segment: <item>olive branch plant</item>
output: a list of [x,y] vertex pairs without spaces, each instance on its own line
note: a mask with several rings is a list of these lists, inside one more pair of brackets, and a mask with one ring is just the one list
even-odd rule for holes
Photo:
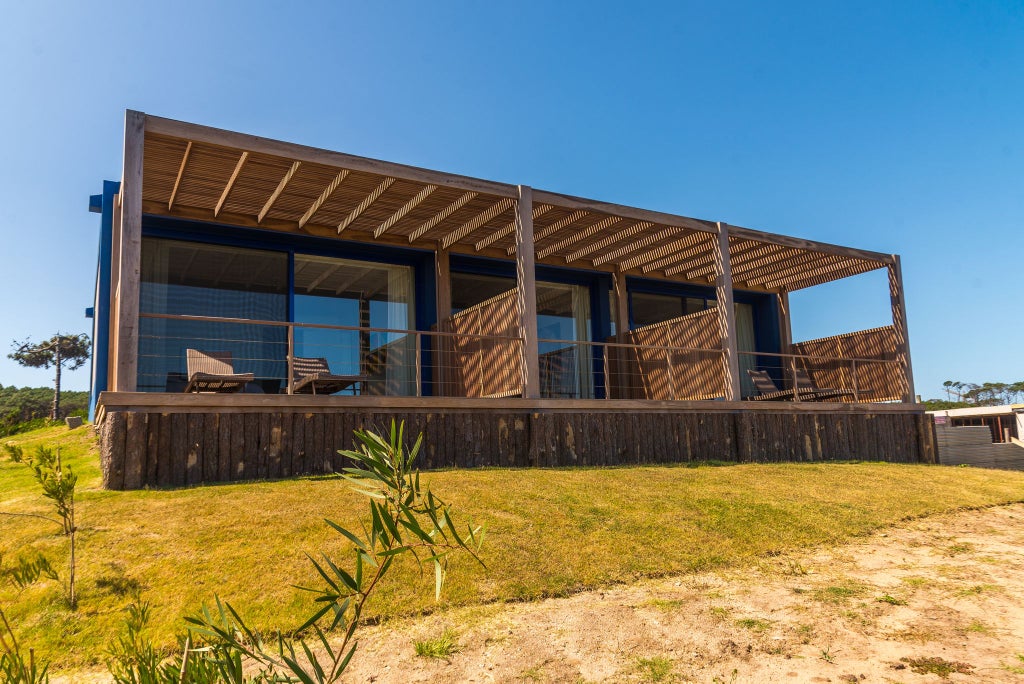
[[[366,603],[399,557],[411,555],[421,570],[433,565],[435,600],[439,599],[452,553],[466,553],[483,566],[479,553],[484,537],[484,528],[467,525],[460,534],[453,516],[451,507],[420,482],[419,472],[412,467],[423,444],[420,434],[411,449],[404,447],[404,425],[392,421],[390,432],[383,436],[367,430],[355,430],[356,450],[339,451],[355,463],[341,471],[340,476],[369,500],[370,522],[359,535],[329,520],[324,521],[353,545],[353,568],[349,572],[324,552],[317,558],[307,554],[324,585],[317,587],[296,587],[312,594],[318,609],[289,637],[278,635],[275,644],[267,645],[230,604],[217,598],[214,608],[204,606],[199,615],[187,618],[190,634],[200,646],[194,650],[197,657],[217,660],[223,681],[327,683],[336,681],[348,666],[358,645],[355,635]],[[341,644],[332,645],[328,635],[338,629],[344,630]],[[248,661],[248,670],[257,674],[242,678],[243,661]]]

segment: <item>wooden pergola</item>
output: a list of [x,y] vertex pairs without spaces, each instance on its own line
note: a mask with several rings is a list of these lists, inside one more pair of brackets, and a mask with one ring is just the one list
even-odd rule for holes
[[914,397],[899,257],[658,212],[354,156],[127,111],[126,116],[123,178],[115,212],[112,265],[111,390],[130,392],[136,390],[142,219],[147,214],[362,242],[427,249],[436,252],[438,316],[451,312],[449,254],[456,253],[515,260],[524,398],[539,397],[535,265],[540,264],[596,270],[613,274],[618,321],[627,321],[627,275],[714,286],[722,341],[726,399],[739,400],[740,389],[733,288],[777,294],[785,337],[788,333],[788,292],[878,269],[887,268],[898,356],[907,375],[907,402]]

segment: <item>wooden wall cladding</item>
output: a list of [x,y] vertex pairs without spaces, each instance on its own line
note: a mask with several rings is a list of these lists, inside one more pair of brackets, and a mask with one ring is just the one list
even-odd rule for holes
[[392,419],[406,422],[406,435],[423,433],[425,442],[419,466],[424,469],[451,467],[564,467],[696,462],[712,460],[734,462],[828,461],[857,459],[909,463],[937,463],[935,433],[930,417],[918,411],[807,412],[792,410],[683,411],[559,410],[390,409],[299,410],[274,408],[263,411],[236,412],[211,409],[189,412],[119,409],[108,410],[100,425],[101,460],[104,486],[116,490],[150,487],[177,487],[222,481],[274,479],[334,472],[346,465],[337,451],[353,447],[353,430],[360,428],[386,429]]

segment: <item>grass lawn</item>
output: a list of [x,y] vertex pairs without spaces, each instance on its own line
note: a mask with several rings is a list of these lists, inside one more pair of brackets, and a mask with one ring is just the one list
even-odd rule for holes
[[[460,558],[452,566],[441,605],[532,599],[635,579],[727,565],[738,566],[787,548],[835,543],[911,516],[1024,500],[1024,473],[946,467],[861,463],[530,470],[489,469],[433,472],[423,475],[439,495],[455,504],[457,519],[487,525],[482,568]],[[0,588],[0,600],[22,639],[61,670],[101,664],[108,644],[121,627],[125,607],[136,592],[153,605],[153,635],[158,642],[169,646],[183,626],[182,618],[220,595],[260,628],[290,630],[312,610],[306,594],[292,586],[317,583],[305,554],[327,551],[347,564],[349,545],[322,522],[325,517],[357,530],[366,505],[337,478],[314,478],[157,491],[111,492],[100,490],[97,453],[91,430],[55,427],[9,438],[29,451],[38,443],[61,445],[63,458],[79,472],[79,611],[66,610],[59,585],[52,582],[34,586],[19,595],[8,587]],[[432,572],[420,579],[413,566],[400,566],[369,603],[369,614],[384,617],[434,610]],[[66,564],[66,544],[55,527],[37,519],[0,516],[0,551],[7,559],[30,547],[40,550]],[[0,511],[50,513],[26,465],[3,460],[0,464]]]

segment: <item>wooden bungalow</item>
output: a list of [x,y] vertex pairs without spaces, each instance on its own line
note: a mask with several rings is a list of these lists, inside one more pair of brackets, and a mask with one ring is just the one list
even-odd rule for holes
[[[403,419],[427,438],[423,466],[564,466],[700,460],[808,460],[857,458],[934,463],[934,431],[914,397],[899,257],[889,255],[328,151],[127,111],[123,177],[90,202],[102,216],[94,320],[93,408],[101,437],[104,483],[113,489],[328,472],[340,466],[336,450],[350,445],[352,428]],[[893,325],[816,340],[792,341],[788,293],[877,269],[887,270]],[[198,383],[188,360],[205,359],[234,381]]]

